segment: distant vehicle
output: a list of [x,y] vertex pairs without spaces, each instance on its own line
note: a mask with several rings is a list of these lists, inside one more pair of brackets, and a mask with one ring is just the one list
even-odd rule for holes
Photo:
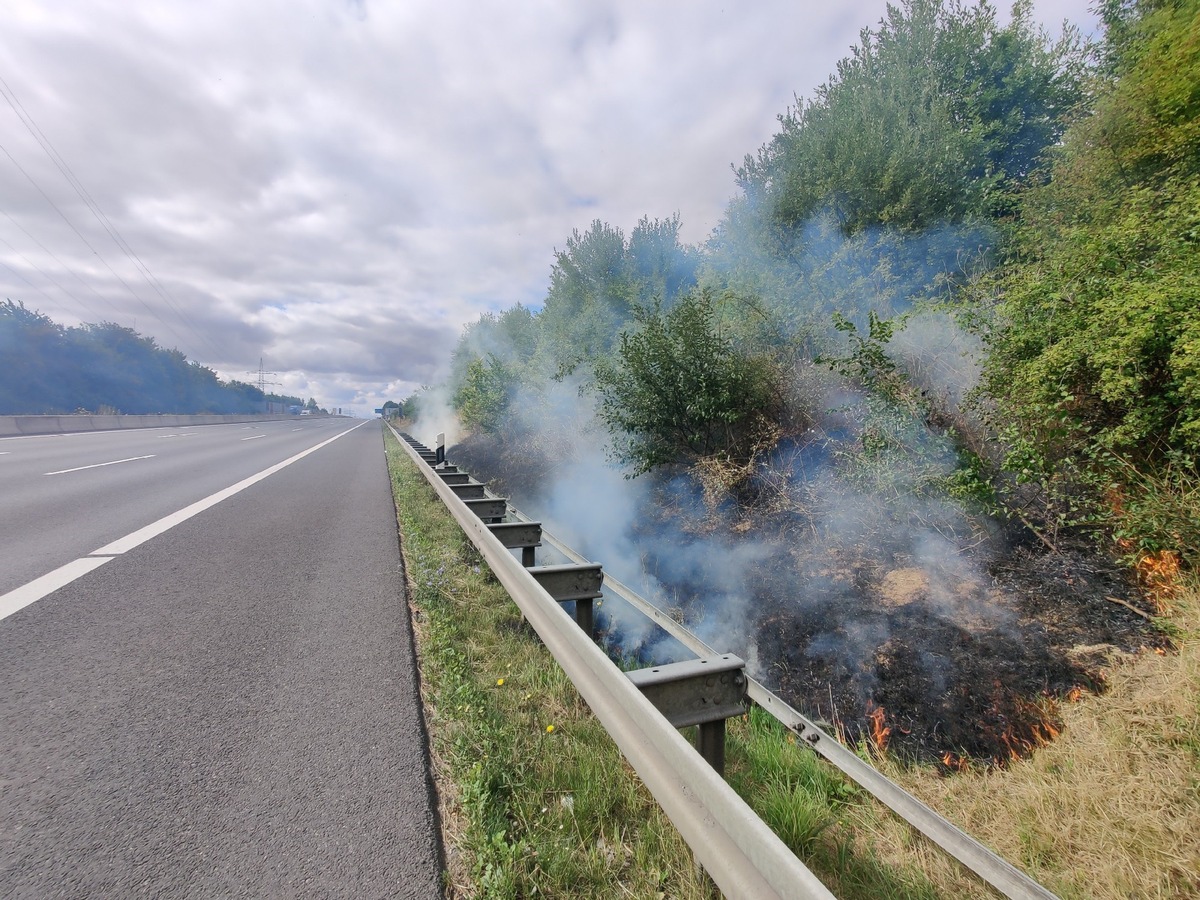
[[299,414],[299,415],[303,416],[307,416],[312,415],[312,410],[308,409],[302,409]]

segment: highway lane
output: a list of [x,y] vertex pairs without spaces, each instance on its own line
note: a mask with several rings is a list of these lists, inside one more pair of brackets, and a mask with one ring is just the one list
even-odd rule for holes
[[[395,897],[432,898],[440,896],[437,831],[396,529],[378,424],[357,429],[121,555],[0,622],[0,896]],[[300,447],[281,441],[273,457]]]
[[250,425],[214,425],[175,429],[165,428],[0,439],[0,595],[93,551],[115,539],[361,423],[346,419],[318,417]]

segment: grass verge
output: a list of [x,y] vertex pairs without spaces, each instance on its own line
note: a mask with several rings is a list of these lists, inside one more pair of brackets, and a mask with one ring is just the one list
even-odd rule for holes
[[556,897],[713,898],[711,883],[694,866],[690,850],[627,765],[613,743],[466,539],[394,438],[387,434],[387,452],[396,500],[419,655],[423,693],[442,808],[447,858],[447,894],[461,898]]
[[[448,893],[453,897],[715,898],[719,894],[694,865],[692,854],[581,698],[391,434],[384,434],[398,514],[444,830]],[[763,711],[756,709],[727,723],[727,778],[750,805],[839,897],[924,900],[961,893],[941,893],[921,870],[917,856],[877,851],[874,838],[859,827],[876,805]]]
[[[1200,585],[1194,579],[1179,592],[1166,622],[1178,651],[1161,655],[1147,649],[1131,658],[1115,659],[1108,673],[1108,690],[1100,696],[1086,695],[1061,710],[1065,726],[1061,737],[1032,756],[1002,769],[976,769],[945,778],[927,769],[904,767],[889,759],[877,762],[887,775],[1064,898],[1200,898]],[[911,838],[893,823],[863,822],[863,826],[884,837],[888,852],[908,857]],[[931,858],[925,869],[942,885],[954,877],[948,861]]]

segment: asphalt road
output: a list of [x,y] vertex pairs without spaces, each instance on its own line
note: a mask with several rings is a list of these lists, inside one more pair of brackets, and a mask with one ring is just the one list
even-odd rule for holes
[[0,438],[0,595],[159,518],[165,516],[353,426],[353,420],[318,417],[248,425],[217,425],[182,428],[157,428],[112,432]]
[[[112,435],[113,444],[46,438],[55,456],[30,454],[19,473],[0,474],[0,560],[7,569],[21,552],[40,557],[21,571],[35,578],[76,558],[103,560],[96,568],[0,618],[0,897],[440,897],[438,831],[392,502],[378,424],[327,420],[296,433],[268,422],[264,438],[243,442],[236,426],[206,426],[193,438]],[[44,473],[139,455],[131,440],[191,448],[161,463],[162,487],[150,478],[155,458],[80,470],[74,484]],[[336,436],[333,441],[208,506],[203,499]],[[13,461],[12,441],[0,441],[0,473]],[[49,492],[43,507],[24,490],[28,481]],[[15,578],[6,570],[0,591],[13,595]],[[187,518],[171,514],[198,503]]]

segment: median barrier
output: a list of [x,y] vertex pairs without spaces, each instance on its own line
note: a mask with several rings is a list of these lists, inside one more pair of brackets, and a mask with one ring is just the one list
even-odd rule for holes
[[237,424],[287,420],[295,417],[285,414],[273,415],[40,415],[0,416],[0,436],[12,436],[69,433],[160,427],[175,427],[214,424]]

